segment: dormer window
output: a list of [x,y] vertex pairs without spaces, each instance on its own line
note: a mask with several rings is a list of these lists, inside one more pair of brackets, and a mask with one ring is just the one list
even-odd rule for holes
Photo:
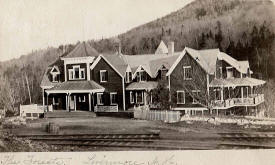
[[81,68],[79,67],[81,66],[77,65],[72,67],[74,68],[72,69],[67,70],[69,71],[69,80],[78,80],[85,79],[85,68]]
[[137,80],[138,82],[142,82],[146,81],[146,72],[143,70],[139,70],[141,71],[137,72]]
[[233,67],[226,67],[227,74],[227,78],[231,78],[234,77],[233,74]]
[[60,71],[59,70],[57,66],[54,66],[51,70],[50,72],[52,76],[52,82],[58,82],[59,80]]
[[130,83],[132,79],[132,73],[130,72],[126,72],[126,78],[125,79],[126,83]]

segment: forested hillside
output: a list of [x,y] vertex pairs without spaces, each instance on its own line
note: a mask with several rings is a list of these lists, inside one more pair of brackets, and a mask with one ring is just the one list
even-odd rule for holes
[[[115,43],[118,37],[122,45],[122,53],[127,54],[138,54],[153,53],[161,40],[167,42],[171,40],[175,42],[175,50],[179,51],[183,50],[185,46],[197,49],[218,48],[239,60],[249,60],[250,64],[255,76],[266,79],[275,77],[275,72],[273,72],[275,68],[275,44],[274,40],[275,26],[275,7],[271,1],[265,0],[196,0],[183,8],[164,17],[135,28],[114,38],[103,39],[96,41],[93,40],[89,41],[99,52],[113,51]],[[9,61],[0,63],[0,108],[4,106],[12,108],[15,104],[30,102],[29,94],[33,103],[41,103],[41,90],[39,86],[46,67],[66,51],[68,52],[74,48],[74,44],[64,46],[62,45],[57,48],[48,48],[43,50],[35,51],[18,59],[14,59]]]

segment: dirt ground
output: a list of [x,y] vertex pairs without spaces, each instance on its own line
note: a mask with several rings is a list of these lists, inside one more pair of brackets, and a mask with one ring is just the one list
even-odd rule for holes
[[[218,133],[227,132],[242,132],[246,133],[253,132],[275,132],[275,127],[273,126],[250,127],[242,126],[234,124],[227,124],[215,125],[210,123],[197,121],[192,122],[188,122],[182,121],[178,123],[166,123],[159,121],[150,121],[130,119],[121,118],[105,117],[98,117],[94,118],[53,118],[32,120],[28,120],[26,125],[18,128],[8,129],[8,132],[15,135],[20,134],[47,134],[46,130],[46,126],[50,121],[60,126],[59,134],[85,134],[108,133],[145,133],[160,132],[160,138],[162,139],[175,141],[176,140],[184,142],[190,141],[194,142],[198,142],[203,141],[208,138],[215,137],[219,136]],[[31,148],[25,150],[22,147],[14,150],[20,151],[81,151],[86,150],[79,148],[75,147],[61,148],[43,146],[45,147],[40,150],[35,150]],[[126,150],[128,149],[104,148],[90,148],[89,150]],[[35,148],[35,144],[32,145],[32,147]],[[30,143],[29,141],[24,143]]]

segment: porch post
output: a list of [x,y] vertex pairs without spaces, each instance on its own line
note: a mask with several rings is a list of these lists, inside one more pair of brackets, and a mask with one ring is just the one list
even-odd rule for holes
[[65,93],[66,97],[66,111],[68,111],[68,106],[69,108],[68,103],[68,93]]
[[243,87],[241,87],[241,98],[243,104]]
[[91,93],[88,93],[89,105],[89,111],[91,111]]
[[223,87],[221,87],[221,101],[225,100],[224,99],[223,94],[224,96],[223,91]]
[[70,111],[70,97],[71,93],[68,93],[68,111]]
[[144,97],[144,105],[147,105],[147,96],[146,89],[143,93]]
[[49,111],[48,98],[49,94],[47,92],[47,111]]
[[76,111],[76,95],[74,95],[74,111]]
[[42,92],[43,100],[43,111],[45,108],[45,99],[44,92],[44,88],[42,88]]

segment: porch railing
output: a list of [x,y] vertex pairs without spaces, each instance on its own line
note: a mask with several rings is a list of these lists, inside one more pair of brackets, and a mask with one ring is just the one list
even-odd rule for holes
[[231,99],[228,99],[224,100],[213,100],[212,103],[213,108],[228,108],[234,106],[234,101]]
[[111,105],[107,106],[101,105],[97,105],[94,107],[94,111],[97,112],[118,112],[118,105]]
[[234,104],[237,105],[256,105],[261,103],[264,102],[264,94],[255,95],[255,94],[253,95],[249,95],[249,97],[245,98],[234,98]]

